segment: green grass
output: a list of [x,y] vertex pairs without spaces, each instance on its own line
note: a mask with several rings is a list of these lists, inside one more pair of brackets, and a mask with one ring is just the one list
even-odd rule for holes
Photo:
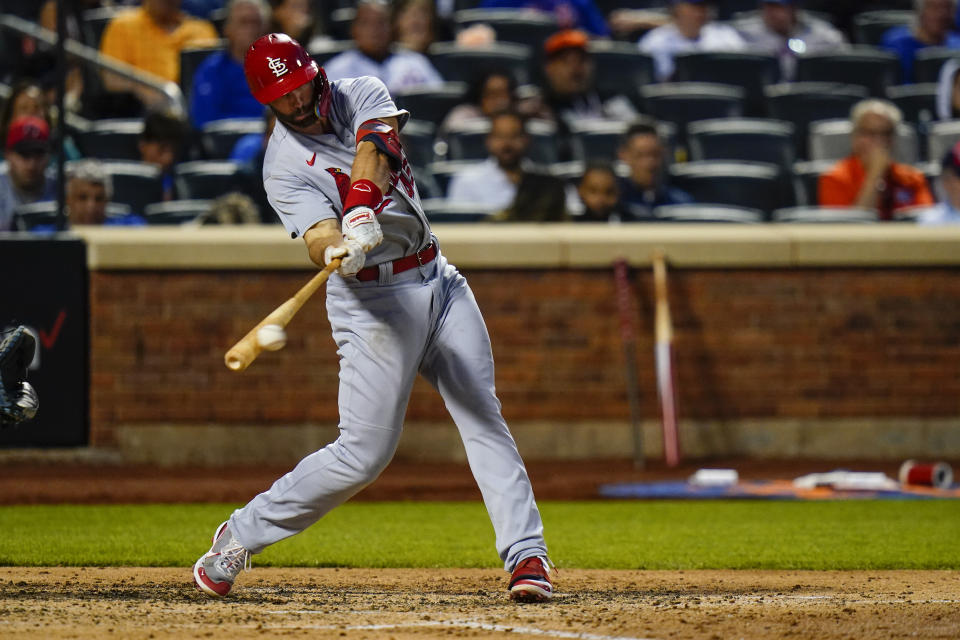
[[[735,501],[676,501],[544,502],[540,504],[552,557],[562,567],[629,569],[960,569],[960,501],[849,501],[827,502]],[[22,506],[0,507],[0,565],[151,566],[189,566],[208,546],[208,535],[234,509],[234,505],[195,505]],[[393,502],[389,503],[350,503],[337,509],[302,534],[276,544],[254,559],[258,566],[445,567],[499,567],[494,547],[493,531],[481,502],[435,503]]]

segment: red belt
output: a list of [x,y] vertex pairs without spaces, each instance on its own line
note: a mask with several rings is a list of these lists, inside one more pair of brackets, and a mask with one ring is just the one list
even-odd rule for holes
[[[416,253],[396,259],[392,263],[392,273],[396,275],[412,268],[430,263],[437,256],[437,246],[432,242],[428,247]],[[361,281],[368,281],[378,279],[380,271],[379,265],[374,265],[362,269],[356,274],[356,278]]]

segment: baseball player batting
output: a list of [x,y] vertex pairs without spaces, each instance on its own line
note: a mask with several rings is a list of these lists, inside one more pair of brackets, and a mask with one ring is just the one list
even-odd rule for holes
[[304,239],[310,258],[320,267],[337,258],[342,262],[327,283],[327,313],[340,358],[339,438],[306,458],[216,529],[211,549],[194,564],[196,587],[212,596],[226,596],[252,554],[305,529],[376,479],[392,458],[400,438],[405,410],[418,372],[439,391],[459,431],[496,534],[497,551],[511,577],[508,589],[512,599],[526,602],[547,601],[554,595],[542,523],[525,467],[501,413],[494,385],[494,366],[487,328],[466,280],[443,255],[423,211],[413,175],[397,136],[410,114],[396,107],[382,81],[368,76],[331,82],[300,44],[284,34],[269,34],[253,42],[245,57],[245,75],[254,97],[274,111],[278,120],[266,149],[263,176],[268,199],[290,235]]

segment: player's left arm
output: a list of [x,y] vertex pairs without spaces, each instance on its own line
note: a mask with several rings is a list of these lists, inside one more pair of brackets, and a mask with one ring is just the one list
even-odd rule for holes
[[390,184],[391,172],[400,166],[403,157],[398,135],[398,120],[394,116],[368,120],[358,127],[356,155],[351,168],[351,184],[343,205],[342,229],[345,243],[353,242],[360,245],[365,253],[382,243],[383,236],[375,212]]

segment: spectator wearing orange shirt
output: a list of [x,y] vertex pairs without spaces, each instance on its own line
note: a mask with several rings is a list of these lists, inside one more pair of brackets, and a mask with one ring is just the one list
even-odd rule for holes
[[[191,46],[212,46],[218,42],[219,37],[212,23],[191,17],[180,10],[181,0],[143,0],[141,6],[119,13],[107,25],[101,38],[100,49],[102,53],[152,74],[163,80],[179,83],[180,73],[180,51]],[[132,86],[129,82],[112,74],[104,73],[104,84],[109,91],[130,91]],[[157,100],[158,94],[136,89],[138,95],[148,106]]]
[[819,178],[818,197],[820,206],[848,206],[876,210],[880,220],[892,220],[894,211],[902,208],[933,203],[933,198],[924,175],[919,171],[907,165],[895,162],[892,153],[896,129],[902,120],[902,114],[896,106],[886,100],[868,99],[855,104],[851,112],[853,130],[851,136],[852,154],[839,162]]

